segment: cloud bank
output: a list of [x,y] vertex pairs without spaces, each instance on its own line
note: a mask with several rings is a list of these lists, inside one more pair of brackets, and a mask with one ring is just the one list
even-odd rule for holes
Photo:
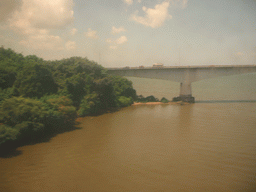
[[87,32],[84,34],[88,37],[94,39],[98,39],[97,31],[93,30],[90,28],[89,28]]
[[133,0],[124,0],[124,2],[128,5],[132,5],[133,4]]
[[117,28],[113,26],[112,29],[112,34],[116,34],[121,32],[125,32],[126,31],[123,27]]
[[63,40],[58,36],[51,34],[51,30],[58,29],[64,29],[68,25],[72,23],[74,19],[73,4],[73,0],[58,0],[54,1],[50,0],[8,0],[4,0],[0,3],[7,7],[5,11],[6,15],[4,19],[2,16],[2,11],[0,21],[5,20],[9,28],[18,33],[23,37],[23,40],[18,43],[24,46],[29,46],[35,49],[51,49],[60,50],[64,48]]
[[68,41],[67,43],[66,41],[65,48],[68,50],[72,50],[76,49],[76,42],[72,41]]
[[126,36],[122,36],[117,39],[115,40],[110,39],[110,38],[105,41],[110,44],[110,47],[108,48],[112,49],[116,49],[118,46],[118,45],[126,43],[128,40]]
[[166,20],[173,18],[171,17],[173,16],[169,15],[168,10],[170,3],[166,1],[165,1],[160,4],[155,5],[154,9],[143,6],[142,9],[145,13],[145,16],[138,16],[136,12],[133,16],[132,14],[132,20],[143,25],[148,26],[153,28],[157,28],[162,26]]
[[73,37],[77,32],[78,30],[75,28],[73,28],[73,30],[72,28],[70,32]]

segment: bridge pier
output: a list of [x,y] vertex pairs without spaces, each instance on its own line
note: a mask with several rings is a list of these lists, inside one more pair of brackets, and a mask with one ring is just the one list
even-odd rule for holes
[[181,82],[180,85],[180,95],[178,97],[174,97],[173,100],[174,101],[181,101],[190,103],[194,103],[195,102],[195,98],[193,97],[192,96],[191,86],[191,82]]

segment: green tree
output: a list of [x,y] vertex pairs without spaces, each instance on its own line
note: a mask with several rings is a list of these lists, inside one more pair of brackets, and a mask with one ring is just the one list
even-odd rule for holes
[[47,114],[47,118],[45,123],[47,126],[51,126],[58,127],[61,125],[63,126],[65,124],[73,124],[77,116],[76,109],[72,104],[73,103],[71,99],[65,96],[53,95],[49,95],[51,96],[45,96],[40,99],[44,104],[45,108],[46,106]]
[[18,135],[19,135],[19,131],[18,129],[14,129],[11,127],[7,125],[2,125],[4,124],[0,125],[0,145],[8,141],[16,140]]
[[78,115],[80,116],[93,115],[98,115],[102,108],[101,106],[101,102],[99,97],[97,93],[93,92],[93,93],[86,95],[82,101],[80,105],[80,107],[78,111]]
[[10,132],[9,129],[10,128],[17,130],[13,133],[17,133],[17,131],[20,133],[20,138],[30,138],[37,134],[38,133],[43,131],[45,118],[47,117],[47,112],[42,102],[27,98],[19,97],[12,97],[12,98],[4,100],[1,105],[0,108],[0,124],[1,122],[5,126],[4,130]]
[[16,68],[11,66],[8,66],[8,64],[1,62],[0,63],[0,88],[5,89],[13,86],[14,83],[16,79]]
[[154,97],[152,94],[151,96],[149,96],[145,98],[147,102],[159,102],[159,99]]
[[168,103],[170,101],[164,97],[160,100],[162,103]]
[[131,105],[132,103],[133,105],[133,99],[130,97],[128,98],[124,96],[119,96],[118,99],[118,106],[122,107],[126,107]]
[[47,94],[52,94],[57,93],[58,89],[58,85],[55,82],[50,71],[48,69],[41,65],[35,64],[30,65],[32,66],[26,66],[18,75],[16,80],[14,84],[14,86],[18,94],[18,95],[31,98],[35,97],[39,98]]
[[80,74],[76,74],[78,75],[74,75],[66,80],[66,89],[64,89],[68,95],[69,95],[73,102],[74,106],[78,107],[79,106],[81,101],[85,95],[91,92],[91,88],[93,84],[92,82],[92,78],[88,75]]
[[57,130],[62,128],[67,125],[72,125],[77,117],[76,112],[76,108],[72,105],[72,101],[68,98],[64,96],[53,95],[49,96],[42,97],[40,101],[33,99],[21,97],[13,97],[9,99],[5,99],[0,106],[0,144],[5,142],[9,140],[16,140],[14,139],[23,140],[34,140],[43,135]]
[[111,78],[109,77],[104,77],[106,78],[99,79],[94,81],[95,85],[95,91],[98,95],[100,100],[101,106],[102,109],[104,110],[113,108],[117,107],[116,95],[115,94],[114,89]]
[[22,69],[24,61],[24,57],[20,54],[15,53],[13,50],[9,49],[5,49],[4,47],[0,47],[0,88],[5,89],[13,86],[14,81],[15,83],[17,73]]
[[54,78],[57,80],[58,84],[62,85],[62,83],[64,83],[66,79],[78,74],[88,75],[92,77],[94,79],[98,79],[102,78],[106,76],[106,70],[101,66],[94,62],[90,61],[86,58],[76,57],[72,57],[68,59],[63,59],[58,61],[54,61],[47,64],[47,66],[48,66],[52,69]]
[[124,96],[128,98],[130,97],[134,100],[136,100],[136,90],[133,89],[132,82],[125,78],[117,76],[111,76],[112,84],[113,82],[114,91],[116,96]]

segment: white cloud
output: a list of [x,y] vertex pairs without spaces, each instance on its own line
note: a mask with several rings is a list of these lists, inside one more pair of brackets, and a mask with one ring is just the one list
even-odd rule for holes
[[90,28],[89,28],[87,32],[84,34],[88,37],[94,39],[98,39],[97,31],[95,31]]
[[77,29],[75,28],[73,28],[73,30],[72,28],[70,32],[72,36],[76,34],[77,33]]
[[76,42],[74,41],[70,41],[66,42],[65,46],[67,50],[71,50],[76,49]]
[[112,29],[112,34],[114,34],[126,31],[123,27],[117,28],[113,26]]
[[43,1],[39,0],[21,0],[22,2],[19,8],[12,12],[12,14],[8,20],[8,24],[11,29],[22,35],[24,39],[19,43],[22,45],[31,47],[35,49],[51,49],[59,50],[64,49],[63,41],[60,37],[55,35],[51,35],[51,29],[61,29],[70,24],[74,20],[73,11],[73,0],[54,0],[56,1],[48,0]]
[[129,5],[132,5],[133,4],[133,0],[124,0],[125,3]]
[[128,41],[126,36],[122,36],[115,41],[117,45],[118,44],[122,44]]
[[40,1],[42,0],[23,0],[23,3],[20,9],[15,11],[12,17],[9,21],[11,27],[27,34],[29,31],[33,31],[36,29],[51,29],[62,28],[74,21],[73,10],[73,0],[60,0],[56,1],[48,0]]
[[106,39],[106,42],[110,44],[111,44],[110,47],[112,49],[117,49],[118,48],[118,44],[119,45],[126,43],[128,40],[126,36],[123,36],[119,37],[119,38],[115,40],[109,39],[111,38]]
[[134,14],[132,17],[133,20],[146,26],[149,26],[153,28],[157,28],[163,25],[166,20],[171,18],[172,17],[168,12],[169,4],[170,6],[169,2],[164,1],[163,3],[159,4],[156,5],[154,9],[148,8],[147,9],[144,5],[142,9],[144,11],[146,15],[144,17],[138,16],[136,15],[138,14]]

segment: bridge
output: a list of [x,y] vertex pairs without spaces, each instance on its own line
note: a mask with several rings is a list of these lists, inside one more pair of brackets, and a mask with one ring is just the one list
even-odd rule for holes
[[249,73],[256,73],[256,65],[211,65],[209,66],[164,66],[146,67],[142,66],[138,67],[111,68],[107,68],[108,74],[121,76],[125,76],[146,78],[157,79],[168,80],[180,83],[180,96],[173,98],[173,101],[181,101],[193,103],[196,101],[192,95],[191,83],[205,79],[218,77],[222,76],[226,76],[242,74]]

